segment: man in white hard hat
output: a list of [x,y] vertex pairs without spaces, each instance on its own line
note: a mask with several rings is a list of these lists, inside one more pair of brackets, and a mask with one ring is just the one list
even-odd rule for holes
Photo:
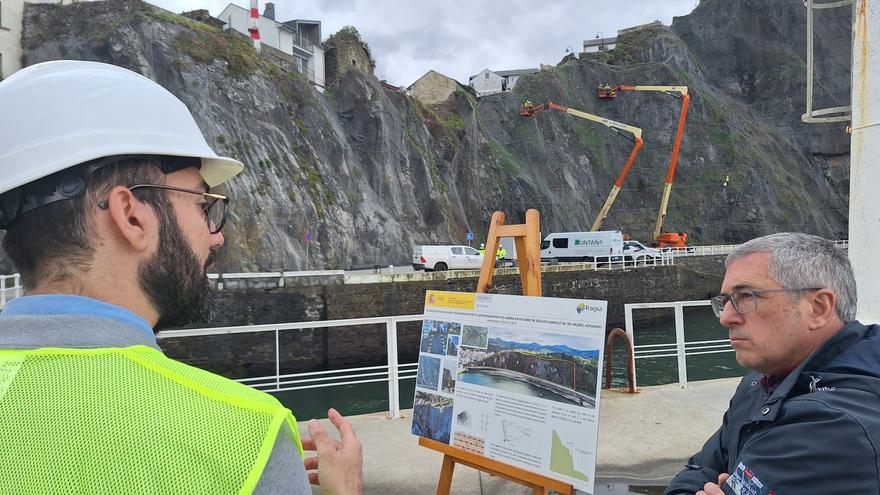
[[[153,329],[181,325],[209,318],[215,308],[205,272],[221,244],[228,198],[215,188],[239,173],[244,166],[234,159],[219,157],[210,149],[185,105],[155,82],[122,68],[93,62],[57,61],[25,68],[0,83],[0,228],[7,230],[2,246],[20,272],[28,295],[11,301],[0,315],[0,483],[3,493],[311,493],[308,481],[321,482],[324,493],[345,494],[362,492],[362,450],[349,423],[333,409],[328,413],[342,440],[334,440],[314,420],[308,424],[310,438],[300,440],[296,420],[273,396],[164,357],[157,345]],[[303,462],[303,448],[319,453]]]

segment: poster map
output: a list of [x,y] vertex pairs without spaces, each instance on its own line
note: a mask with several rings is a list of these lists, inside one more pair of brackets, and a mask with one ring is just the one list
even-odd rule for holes
[[580,490],[592,493],[595,473],[599,404],[607,303],[600,301],[502,295],[428,291],[426,297],[414,401],[412,433],[570,483]]

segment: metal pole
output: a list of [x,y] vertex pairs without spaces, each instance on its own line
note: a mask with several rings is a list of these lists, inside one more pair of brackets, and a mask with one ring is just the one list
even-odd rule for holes
[[21,293],[22,287],[20,279],[20,274],[16,273],[15,275],[14,273],[15,293],[15,297],[21,297],[22,293],[22,291]]
[[4,276],[0,276],[0,306],[5,306],[6,302],[6,282],[7,276],[3,275]]
[[398,419],[401,417],[400,408],[398,368],[397,331],[397,321],[393,318],[389,318],[386,324],[386,339],[388,370],[388,387],[389,415],[391,419]]
[[877,223],[880,216],[880,205],[876,200],[875,186],[880,180],[880,169],[877,165],[877,158],[880,154],[880,64],[880,0],[857,0],[853,5],[852,90],[851,162],[850,171],[849,243],[848,253],[853,265],[859,297],[857,319],[864,323],[880,323],[880,266],[873,261],[880,235]]
[[275,346],[276,368],[276,390],[280,390],[280,351],[279,334],[279,330],[277,329],[274,331],[275,335]]
[[679,384],[681,388],[685,388],[687,385],[687,367],[686,363],[683,306],[680,302],[676,302],[674,307],[675,313],[675,327],[677,351],[677,355],[679,379]]
[[630,305],[625,305],[625,330],[630,340],[632,347],[632,354],[630,358],[632,369],[632,385],[635,390],[637,386],[636,379],[635,352],[634,328],[633,326],[633,309]]
[[250,26],[248,29],[255,49],[258,54],[261,50],[261,45],[259,29],[259,17],[258,0],[251,0],[250,5]]

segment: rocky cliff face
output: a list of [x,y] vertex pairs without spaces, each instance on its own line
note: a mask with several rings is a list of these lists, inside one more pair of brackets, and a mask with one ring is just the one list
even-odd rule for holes
[[[268,58],[257,56],[244,40],[134,0],[63,5],[28,5],[25,10],[25,64],[63,58],[98,60],[130,68],[159,82],[186,103],[216,151],[244,160],[248,169],[230,184],[234,215],[225,231],[228,244],[218,266],[222,271],[335,268],[373,262],[407,264],[413,243],[462,242],[468,230],[484,237],[492,210],[504,210],[512,221],[521,221],[527,208],[540,210],[543,232],[589,229],[629,151],[630,144],[602,126],[556,112],[545,112],[530,119],[518,115],[523,101],[551,101],[643,128],[645,146],[604,225],[647,241],[652,233],[681,103],[661,93],[622,92],[613,102],[595,98],[598,84],[689,85],[692,101],[665,230],[689,232],[695,244],[738,241],[777,230],[796,230],[846,238],[848,139],[841,126],[807,126],[798,120],[805,107],[805,12],[800,0],[704,0],[691,15],[675,19],[672,27],[651,28],[622,36],[615,51],[579,59],[566,59],[555,68],[522,78],[514,92],[478,99],[463,91],[445,103],[429,109],[356,70],[347,71],[336,89],[320,95],[303,77]],[[822,85],[817,86],[821,107],[848,102],[848,15],[828,15],[817,48]]]

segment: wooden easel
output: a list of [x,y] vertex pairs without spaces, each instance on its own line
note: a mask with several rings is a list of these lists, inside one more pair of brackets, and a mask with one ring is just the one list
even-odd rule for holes
[[[500,237],[514,237],[522,286],[524,295],[540,297],[542,293],[541,282],[540,248],[540,224],[538,210],[531,209],[526,212],[526,224],[506,225],[504,212],[497,211],[493,213],[486,243],[486,249],[476,290],[477,293],[487,293],[491,287],[496,257]],[[444,454],[436,495],[448,495],[450,491],[454,468],[457,463],[513,481],[531,488],[534,495],[547,495],[552,491],[565,495],[571,495],[574,490],[571,484],[560,481],[507,464],[430,439],[419,437],[419,445]]]

